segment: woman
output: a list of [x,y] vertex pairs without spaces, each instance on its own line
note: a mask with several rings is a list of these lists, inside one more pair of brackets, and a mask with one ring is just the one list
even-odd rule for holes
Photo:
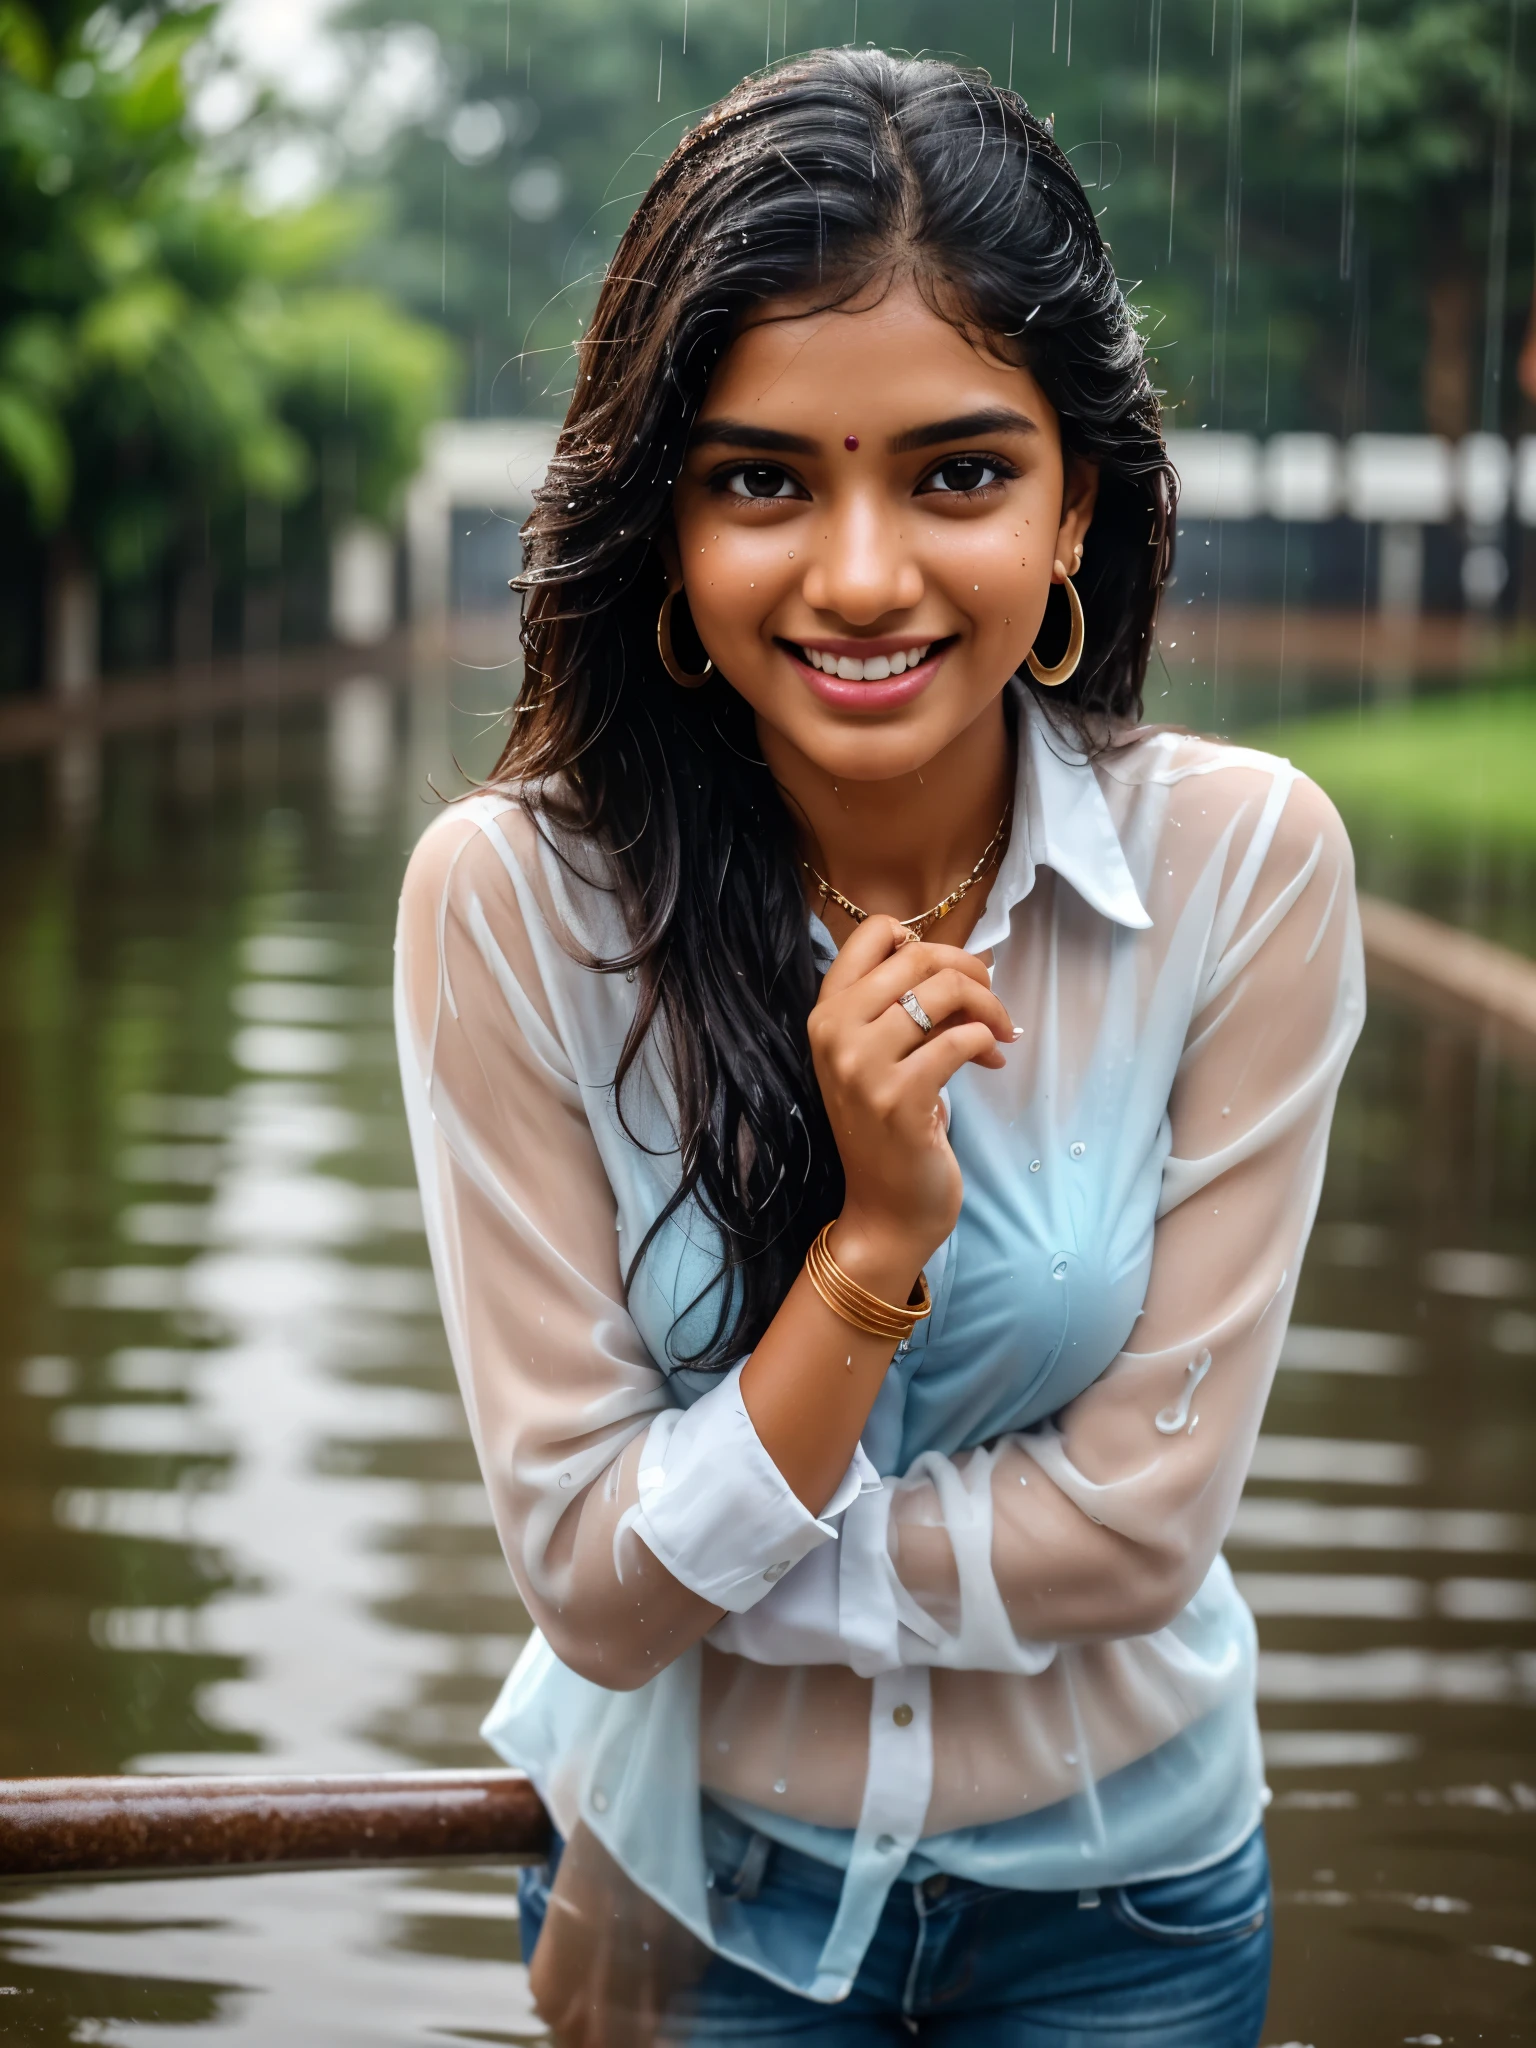
[[1251,1454],[1318,1193],[1334,1093],[1363,1011],[1348,842],[1325,798],[1275,758],[1136,724],[1156,607],[1171,558],[1174,487],[1140,344],[1085,197],[1048,131],[1014,95],[945,64],[823,51],[740,88],[679,146],[634,215],[578,353],[575,396],[524,541],[526,683],[493,781],[426,832],[406,879],[398,949],[401,1061],[443,1310],[503,1544],[535,1633],[485,1730],[537,1783],[556,1821],[556,1857],[522,1894],[535,1994],[561,2040],[1176,2044],[1257,2042],[1270,1954],[1252,1625],[1219,1552]]

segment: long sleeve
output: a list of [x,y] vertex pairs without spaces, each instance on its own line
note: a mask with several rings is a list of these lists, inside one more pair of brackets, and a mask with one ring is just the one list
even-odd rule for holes
[[[1169,1135],[1146,1294],[1127,1346],[1090,1385],[1047,1421],[950,1457],[929,1450],[848,1514],[837,1556],[809,1559],[764,1608],[717,1633],[724,1646],[773,1661],[833,1657],[869,1674],[905,1663],[1028,1674],[1046,1668],[1057,1644],[1143,1636],[1169,1624],[1198,1592],[1231,1522],[1260,1425],[1321,1183],[1338,1080],[1363,1019],[1363,969],[1348,842],[1328,800],[1305,780],[1245,775],[1238,766],[1224,776],[1225,804],[1208,782],[1175,783],[1152,890],[1164,961],[1200,944],[1167,1111]],[[1156,973],[1147,973],[1141,1028],[1154,1029]]]
[[[515,804],[481,797],[434,822],[413,855],[403,890],[397,944],[397,1024],[403,1085],[443,1315],[501,1541],[523,1602],[563,1663],[610,1689],[640,1685],[698,1640],[724,1611],[748,1608],[812,1548],[827,1543],[865,1474],[854,1471],[819,1521],[795,1499],[758,1441],[730,1373],[684,1408],[649,1353],[624,1302],[615,1193],[592,1125],[612,1075],[581,1075],[567,1039],[572,987],[597,1002],[611,981],[559,950],[558,915],[532,821]],[[550,971],[565,975],[564,1010]]]

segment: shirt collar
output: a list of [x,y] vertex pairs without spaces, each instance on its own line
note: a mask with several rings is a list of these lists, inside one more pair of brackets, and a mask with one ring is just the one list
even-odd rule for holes
[[1152,923],[1136,888],[1106,800],[1091,761],[1050,718],[1031,691],[1017,685],[1019,744],[1013,832],[981,918],[967,943],[970,951],[982,953],[1006,939],[1012,909],[1033,890],[1038,868],[1049,867],[1102,916],[1131,929],[1148,929]]
[[[1032,892],[1039,867],[1051,868],[1093,908],[1112,921],[1132,929],[1150,929],[1152,922],[1137,891],[1104,794],[1089,758],[1066,737],[1027,688],[1015,684],[1019,738],[1013,831],[979,922],[966,943],[969,951],[983,954],[1007,938],[1012,909]],[[812,942],[824,970],[837,951],[819,915],[810,914]]]

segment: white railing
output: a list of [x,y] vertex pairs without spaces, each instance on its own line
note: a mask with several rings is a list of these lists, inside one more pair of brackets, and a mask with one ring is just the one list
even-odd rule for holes
[[1498,525],[1513,510],[1522,523],[1536,525],[1536,436],[1526,437],[1513,447],[1500,436],[1474,433],[1458,443],[1432,436],[1360,434],[1341,444],[1329,436],[1312,433],[1280,434],[1263,443],[1249,435],[1201,430],[1169,433],[1168,446],[1182,483],[1181,512],[1199,519],[1247,519],[1263,515],[1286,521],[1321,521],[1344,515],[1363,522],[1440,524],[1462,515],[1481,528]]

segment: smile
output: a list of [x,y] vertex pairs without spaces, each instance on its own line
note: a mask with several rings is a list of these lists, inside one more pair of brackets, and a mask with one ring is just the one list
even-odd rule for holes
[[928,654],[932,642],[922,642],[910,647],[861,659],[808,647],[800,651],[803,659],[820,672],[847,681],[882,681],[918,667]]
[[866,642],[861,653],[858,641],[824,642],[816,646],[780,639],[777,644],[788,654],[813,694],[837,709],[869,714],[893,710],[923,694],[959,637],[950,635],[929,640]]

